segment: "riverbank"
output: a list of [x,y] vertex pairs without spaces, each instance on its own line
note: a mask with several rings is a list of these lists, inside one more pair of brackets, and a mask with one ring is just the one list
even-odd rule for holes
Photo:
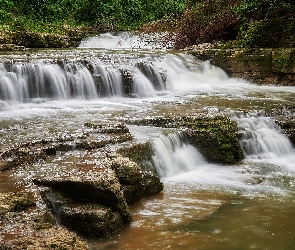
[[293,86],[295,85],[295,48],[250,48],[228,49],[220,49],[210,48],[209,44],[206,49],[206,45],[202,45],[190,47],[189,52],[201,60],[209,60],[212,64],[221,68],[230,76],[233,77],[242,78],[250,82],[262,85],[270,84],[274,85]]

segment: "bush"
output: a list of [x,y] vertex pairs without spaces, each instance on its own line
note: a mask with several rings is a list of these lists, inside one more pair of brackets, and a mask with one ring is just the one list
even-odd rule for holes
[[196,1],[190,1],[184,15],[183,22],[180,29],[177,34],[176,45],[177,48],[181,48],[189,46],[200,43],[209,42],[216,40],[228,40],[233,39],[237,36],[238,32],[239,24],[239,20],[237,14],[233,12],[232,8],[239,5],[242,0],[204,0],[199,3]]
[[216,40],[225,42],[238,39],[235,43],[228,42],[227,44],[232,44],[240,46],[267,47],[294,46],[294,35],[295,1],[293,0],[202,0],[203,1],[190,0],[186,9],[181,27],[177,33],[176,48],[182,48],[200,43],[211,42]]
[[3,25],[8,23],[11,22],[12,18],[10,13],[14,6],[13,2],[12,2],[8,0],[0,0],[0,7],[1,5],[0,14],[0,25]]
[[287,19],[284,18],[280,19],[274,19],[268,20],[254,21],[249,24],[242,27],[236,43],[243,47],[258,47],[267,48],[290,47],[295,47],[295,19]]
[[[161,1],[151,0],[150,1],[140,0],[76,0],[11,0],[15,7],[14,12],[17,17],[21,16],[34,21],[46,23],[66,23],[91,25],[95,26],[99,24],[110,24],[118,27],[122,29],[133,28],[138,28],[145,22],[157,20],[172,13],[177,14],[182,14],[187,0],[165,0]],[[0,0],[0,4],[3,1],[8,2],[8,0]]]

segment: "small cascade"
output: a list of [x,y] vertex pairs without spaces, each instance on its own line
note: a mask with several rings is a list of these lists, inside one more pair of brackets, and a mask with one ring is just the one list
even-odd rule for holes
[[133,50],[149,50],[160,49],[162,50],[171,49],[175,46],[173,41],[167,41],[167,33],[164,32],[160,33],[155,33],[143,34],[137,35],[130,32],[121,32],[116,34],[108,33],[101,34],[97,36],[87,38],[81,42],[79,48],[92,48],[114,50],[120,50],[124,49]]
[[79,47],[82,48],[90,48],[111,49],[130,49],[134,47],[139,36],[135,36],[130,33],[126,32],[122,32],[121,34],[115,35],[108,33],[101,34],[98,36],[91,37],[86,39],[82,41]]
[[182,173],[191,171],[195,170],[200,166],[204,165],[207,163],[203,156],[199,153],[197,149],[188,143],[186,141],[182,133],[173,133],[166,136],[162,135],[162,136],[155,140],[153,145],[155,154],[153,159],[159,175],[162,177],[171,177]]
[[56,194],[55,195],[52,191],[48,191],[45,195],[48,202],[48,204],[47,204],[50,209],[52,214],[55,218],[56,221],[56,225],[59,226],[61,225],[61,206],[62,202],[59,199]]
[[144,63],[145,62],[140,62],[135,65],[140,69],[140,70],[154,85],[155,89],[161,91],[161,90],[165,90],[165,86],[162,75],[161,74],[152,64]]
[[239,126],[242,130],[242,138],[240,139],[240,143],[245,154],[249,158],[256,158],[263,159],[276,158],[290,154],[294,152],[294,148],[289,140],[284,134],[280,133],[278,128],[272,121],[272,120],[266,117],[251,117],[249,118],[238,118],[237,121]]
[[96,98],[97,94],[93,78],[88,69],[80,63],[69,63],[62,66],[52,63],[45,63],[41,61],[37,63],[32,63],[12,64],[11,71],[5,69],[3,63],[0,67],[1,74],[0,81],[0,99],[6,101],[29,102],[33,99],[42,99],[47,98],[61,100],[65,100],[71,98],[84,98],[82,99]]
[[98,91],[101,97],[102,96],[122,96],[123,94],[123,80],[122,75],[119,69],[111,65],[95,64],[93,64],[93,77],[98,79],[99,84]]
[[132,88],[132,94],[136,96],[137,97],[154,97],[155,95],[155,90],[152,83],[141,71],[136,68],[137,69],[134,69],[133,79]]

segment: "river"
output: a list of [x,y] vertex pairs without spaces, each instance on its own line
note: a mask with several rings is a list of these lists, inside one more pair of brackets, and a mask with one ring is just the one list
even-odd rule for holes
[[[259,86],[241,79],[229,78],[224,71],[206,62],[199,61],[183,51],[172,51],[149,40],[141,40],[125,33],[120,35],[105,34],[82,42],[80,48],[64,50],[32,50],[24,52],[0,54],[0,152],[10,147],[24,142],[49,138],[57,134],[76,135],[82,132],[85,122],[102,121],[120,121],[133,120],[156,116],[192,115],[205,114],[209,115],[224,114],[236,121],[243,135],[240,140],[246,158],[237,165],[224,166],[207,162],[196,148],[184,141],[176,131],[163,132],[161,128],[127,125],[136,141],[153,141],[155,154],[154,160],[164,185],[164,191],[157,195],[149,197],[131,206],[132,223],[116,234],[104,240],[87,239],[92,249],[287,249],[295,249],[295,150],[286,136],[282,134],[274,122],[276,116],[295,115],[285,107],[295,104],[295,87]],[[79,151],[74,151],[50,163],[45,163],[43,167],[57,164],[68,164],[88,158]],[[31,174],[18,169],[7,172],[1,179],[0,190],[13,189],[6,178],[19,179]],[[123,83],[125,77],[132,80],[132,88],[127,90]]]

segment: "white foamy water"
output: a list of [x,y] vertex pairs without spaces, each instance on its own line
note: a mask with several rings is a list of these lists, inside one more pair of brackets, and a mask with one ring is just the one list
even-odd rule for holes
[[262,117],[252,117],[248,118],[242,118],[236,119],[243,132],[243,136],[240,141],[241,141],[241,145],[245,153],[246,157],[251,158],[267,159],[271,159],[280,158],[291,154],[295,154],[294,148],[289,140],[286,135],[280,133],[279,129],[270,118]]
[[154,149],[155,151],[154,162],[160,176],[165,178],[170,177],[186,172],[192,171],[198,169],[198,167],[203,165],[207,163],[203,156],[199,152],[195,147],[186,142],[181,133],[174,133],[167,136],[162,136],[158,139],[154,141]]
[[[280,133],[270,120],[269,118],[263,117],[252,117],[248,118],[239,118],[238,121],[241,131],[247,130],[246,138],[241,138],[240,142],[245,154],[246,158],[240,166],[225,166],[208,163],[195,147],[189,144],[182,135],[181,133],[173,133],[166,136],[162,135],[158,139],[154,139],[154,148],[155,152],[154,161],[159,174],[165,182],[186,183],[195,183],[192,185],[198,185],[203,188],[213,187],[212,186],[223,189],[228,189],[261,192],[286,192],[285,187],[279,187],[275,181],[282,175],[292,175],[295,170],[295,150],[286,136]],[[261,182],[259,181],[266,178],[274,179],[268,182]],[[256,170],[251,171],[249,166]]]
[[132,33],[126,32],[121,32],[116,34],[108,33],[101,34],[97,36],[91,37],[83,40],[79,46],[79,48],[93,48],[113,50],[120,50],[124,49],[133,50],[143,50],[166,49],[173,48],[173,42],[168,42],[165,38],[166,33],[144,34],[137,35]]

